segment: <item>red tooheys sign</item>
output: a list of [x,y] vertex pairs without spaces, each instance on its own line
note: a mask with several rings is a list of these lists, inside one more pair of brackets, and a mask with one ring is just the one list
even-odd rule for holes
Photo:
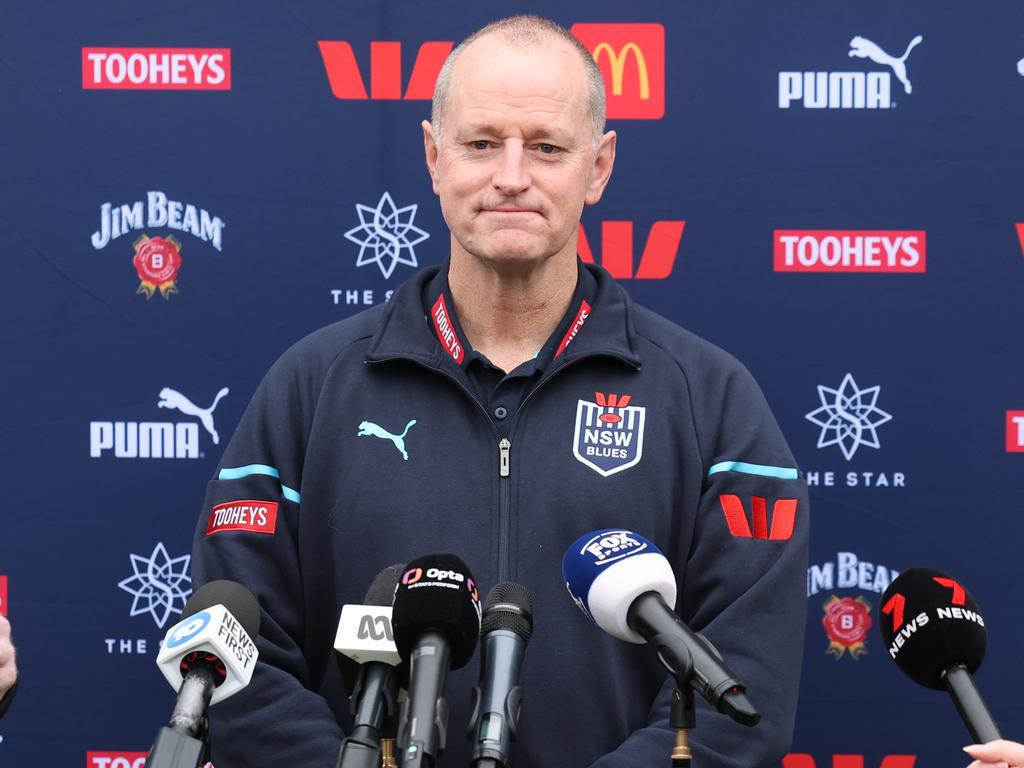
[[906,273],[926,273],[926,231],[824,230],[776,230],[774,234],[774,272]]
[[168,299],[170,294],[178,292],[175,282],[182,263],[180,252],[181,244],[174,236],[151,238],[144,234],[134,242],[135,255],[132,261],[141,282],[136,293],[144,293],[149,300],[157,289],[164,298]]

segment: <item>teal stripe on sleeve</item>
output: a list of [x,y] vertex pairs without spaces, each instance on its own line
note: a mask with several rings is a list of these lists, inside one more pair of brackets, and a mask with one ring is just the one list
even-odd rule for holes
[[797,469],[764,465],[733,461],[726,461],[713,465],[709,470],[708,475],[730,471],[754,475],[774,477],[782,479],[797,479],[799,474]]
[[[253,475],[266,475],[280,480],[280,473],[276,468],[262,464],[252,464],[241,467],[222,468],[217,476],[219,480],[230,480],[239,479]],[[283,497],[298,504],[301,497],[299,492],[281,483]]]

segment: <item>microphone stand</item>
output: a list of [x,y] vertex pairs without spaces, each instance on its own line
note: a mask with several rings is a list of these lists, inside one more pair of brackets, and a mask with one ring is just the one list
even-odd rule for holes
[[693,690],[689,685],[682,685],[682,692],[678,686],[673,692],[670,716],[670,726],[676,731],[676,738],[674,747],[672,751],[672,768],[690,768],[692,759],[692,751],[689,745],[689,730],[696,727],[695,714],[695,706]]
[[169,725],[159,730],[145,763],[145,768],[197,768],[206,764],[209,756],[209,720],[205,714],[198,718],[192,713],[206,711],[215,685],[215,674],[207,665],[196,665],[184,680]]

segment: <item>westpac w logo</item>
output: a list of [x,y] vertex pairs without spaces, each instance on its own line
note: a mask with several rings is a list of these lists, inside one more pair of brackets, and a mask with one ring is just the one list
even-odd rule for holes
[[646,408],[630,405],[631,395],[604,394],[597,391],[594,402],[578,399],[573,445],[573,454],[576,459],[601,475],[606,477],[636,465],[642,457]]
[[387,616],[365,614],[360,620],[358,631],[358,639],[362,640],[371,639],[376,641],[385,640],[389,642],[393,642],[393,633],[391,623]]
[[739,496],[734,494],[722,494],[719,499],[730,533],[737,538],[753,538],[765,540],[789,540],[793,534],[798,503],[798,499],[779,499],[774,502],[770,518],[768,512],[766,497],[753,496],[751,500],[751,520],[748,519],[743,502]]

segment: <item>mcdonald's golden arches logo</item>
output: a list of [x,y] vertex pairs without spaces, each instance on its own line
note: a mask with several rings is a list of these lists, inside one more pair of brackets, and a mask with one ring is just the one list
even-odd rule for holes
[[572,26],[571,31],[590,50],[604,77],[607,97],[607,116],[611,119],[661,119],[664,115],[665,75],[665,37],[663,25],[655,23],[580,23]]

